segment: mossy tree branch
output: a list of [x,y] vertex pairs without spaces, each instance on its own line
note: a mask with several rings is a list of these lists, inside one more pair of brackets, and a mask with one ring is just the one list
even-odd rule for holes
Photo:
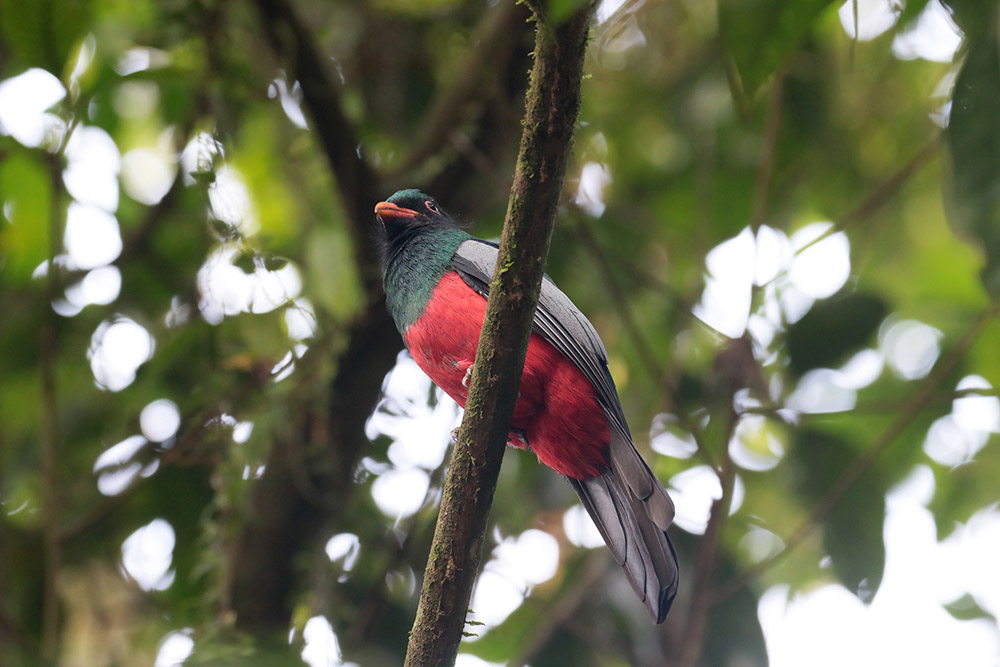
[[534,67],[527,95],[523,134],[485,320],[472,376],[466,410],[444,488],[442,502],[405,663],[407,667],[453,665],[462,636],[471,593],[481,559],[484,536],[516,399],[573,132],[579,109],[583,63],[593,5],[589,2],[559,26],[550,25],[536,3],[529,3],[537,19]]

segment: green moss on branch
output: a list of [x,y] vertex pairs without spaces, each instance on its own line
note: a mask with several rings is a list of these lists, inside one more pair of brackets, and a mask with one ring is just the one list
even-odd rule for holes
[[430,559],[425,572],[423,586],[405,663],[407,667],[435,667],[453,665],[464,632],[466,612],[481,558],[486,527],[516,399],[574,129],[580,105],[580,83],[593,3],[589,3],[559,26],[550,26],[533,3],[529,3],[537,17],[535,59],[528,91],[521,144],[486,315],[471,381],[465,414],[447,476]]

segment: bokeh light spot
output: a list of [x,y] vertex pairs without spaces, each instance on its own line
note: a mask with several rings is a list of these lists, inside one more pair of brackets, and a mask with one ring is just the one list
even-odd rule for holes
[[[892,0],[846,0],[837,12],[844,30],[849,37],[864,41],[872,40],[891,28],[895,23],[898,17],[899,10],[896,3]],[[857,27],[855,23],[855,8],[857,12]]]
[[144,147],[134,149],[125,154],[122,159],[122,183],[126,192],[132,199],[147,205],[154,205],[160,202],[170,189],[174,181],[176,170],[176,164],[167,153],[157,149]]
[[577,504],[569,508],[563,515],[563,528],[569,541],[576,546],[587,548],[602,547],[605,543],[599,530],[591,517],[581,505]]
[[809,224],[792,235],[791,242],[797,253],[789,269],[789,277],[793,285],[804,294],[815,299],[820,299],[830,297],[842,288],[850,276],[851,267],[849,240],[843,232],[836,232],[818,241],[814,241],[833,227],[828,221]]
[[180,415],[177,405],[169,399],[159,399],[146,405],[140,415],[140,424],[143,435],[153,442],[162,442],[172,437],[177,431],[180,425]]
[[929,373],[940,354],[940,341],[943,337],[942,331],[916,320],[896,320],[890,319],[883,324],[879,331],[880,347],[891,369],[902,379],[911,380],[923,378]]
[[119,391],[129,385],[134,380],[138,367],[150,359],[155,348],[155,341],[145,328],[128,318],[121,318],[116,320],[103,322],[94,333],[88,353],[92,371],[99,387],[112,391]]
[[109,264],[119,256],[123,246],[117,219],[111,214],[95,206],[73,202],[68,209],[64,239],[65,246],[69,256],[69,262],[73,268],[90,269]]
[[373,482],[371,492],[377,506],[386,516],[397,519],[408,517],[417,512],[423,504],[429,487],[429,475],[424,471],[418,468],[402,469],[393,469],[381,475]]
[[63,180],[69,193],[81,204],[91,205],[109,213],[117,210],[119,197],[118,176],[121,165],[120,151],[114,141],[106,131],[98,127],[82,126],[76,129],[71,136],[66,149],[67,166],[63,173]]
[[137,530],[125,540],[122,546],[122,561],[125,571],[144,591],[165,590],[173,583],[174,573],[171,568],[175,537],[174,531],[171,525],[163,519],[158,518]]
[[37,147],[41,145],[49,134],[56,130],[61,131],[64,123],[56,116],[45,111],[65,97],[66,91],[59,79],[44,69],[31,68],[21,74],[0,83],[0,128],[24,146]]
[[193,652],[195,643],[191,636],[193,629],[186,628],[180,631],[171,632],[162,639],[158,649],[154,667],[180,667]]

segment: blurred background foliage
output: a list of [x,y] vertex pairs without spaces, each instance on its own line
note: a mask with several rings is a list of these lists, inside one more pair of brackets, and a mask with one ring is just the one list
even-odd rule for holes
[[[383,383],[403,345],[384,312],[372,231],[372,205],[405,185],[429,191],[479,236],[499,235],[516,152],[534,26],[514,2],[246,0],[0,0],[0,654],[4,665],[279,664],[400,665],[430,539],[443,467],[440,454],[403,466],[394,447],[417,436],[446,442],[455,412],[434,421],[383,421],[446,409],[439,396],[415,379],[397,396]],[[905,480],[931,484],[926,502],[942,541],[997,503],[1000,358],[995,300],[1000,294],[1000,140],[996,2],[959,1],[611,0],[600,3],[587,59],[580,124],[547,270],[601,331],[637,444],[677,498],[681,519],[673,534],[684,569],[681,594],[664,626],[652,628],[605,551],[582,548],[562,515],[574,503],[568,485],[521,452],[508,452],[492,516],[497,544],[540,528],[559,546],[554,567],[462,650],[490,662],[533,665],[768,664],[762,599],[775,589],[788,600],[837,582],[866,605],[878,594],[886,563],[887,494]],[[940,601],[956,619],[996,628],[997,597],[972,586]],[[957,27],[906,49],[933,11]],[[379,502],[380,482],[399,500],[413,489],[390,480],[417,480],[417,504]],[[578,2],[551,0],[551,21],[569,14]],[[478,596],[474,616],[495,601]]]

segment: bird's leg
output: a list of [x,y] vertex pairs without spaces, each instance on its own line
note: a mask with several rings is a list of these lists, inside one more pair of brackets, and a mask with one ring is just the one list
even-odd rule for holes
[[528,451],[531,451],[525,432],[520,429],[513,429],[509,431],[507,445]]

